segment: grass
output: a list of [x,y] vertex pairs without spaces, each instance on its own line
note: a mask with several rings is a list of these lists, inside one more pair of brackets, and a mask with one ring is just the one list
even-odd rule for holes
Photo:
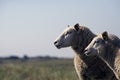
[[78,78],[74,69],[73,62],[72,60],[68,59],[60,59],[56,60],[36,60],[20,61],[21,60],[14,61],[8,60],[2,62],[4,63],[0,63],[0,80],[77,80]]

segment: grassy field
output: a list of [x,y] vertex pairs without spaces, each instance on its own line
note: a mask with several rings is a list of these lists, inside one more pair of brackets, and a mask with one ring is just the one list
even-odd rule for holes
[[1,63],[0,64],[0,80],[78,80],[78,78],[74,69],[73,62],[73,60],[69,59],[60,59],[56,60],[29,60],[25,61],[17,60],[12,61],[10,60],[6,60]]

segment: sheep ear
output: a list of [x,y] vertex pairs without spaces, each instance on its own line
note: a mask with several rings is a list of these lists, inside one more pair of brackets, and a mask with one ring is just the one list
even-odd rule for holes
[[108,34],[106,30],[105,32],[102,33],[102,36],[105,41],[107,41],[109,37],[108,38]]
[[78,23],[74,25],[75,30],[78,31],[79,29],[79,24]]

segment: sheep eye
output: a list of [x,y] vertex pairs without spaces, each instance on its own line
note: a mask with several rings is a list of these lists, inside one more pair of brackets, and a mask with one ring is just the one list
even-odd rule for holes
[[96,43],[104,43],[104,41],[105,40],[99,39],[94,42]]
[[73,32],[69,31],[71,32],[67,32],[67,34],[71,34]]
[[98,41],[95,41],[95,43],[100,43],[100,40],[96,40]]
[[93,45],[97,44],[95,43],[100,43],[100,40],[96,40]]
[[71,34],[73,32],[67,32],[65,35]]

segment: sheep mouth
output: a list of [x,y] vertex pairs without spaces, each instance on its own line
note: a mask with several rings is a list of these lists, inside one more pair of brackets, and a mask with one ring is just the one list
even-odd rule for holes
[[57,45],[54,45],[58,48],[56,49],[59,49],[61,48],[61,44]]

